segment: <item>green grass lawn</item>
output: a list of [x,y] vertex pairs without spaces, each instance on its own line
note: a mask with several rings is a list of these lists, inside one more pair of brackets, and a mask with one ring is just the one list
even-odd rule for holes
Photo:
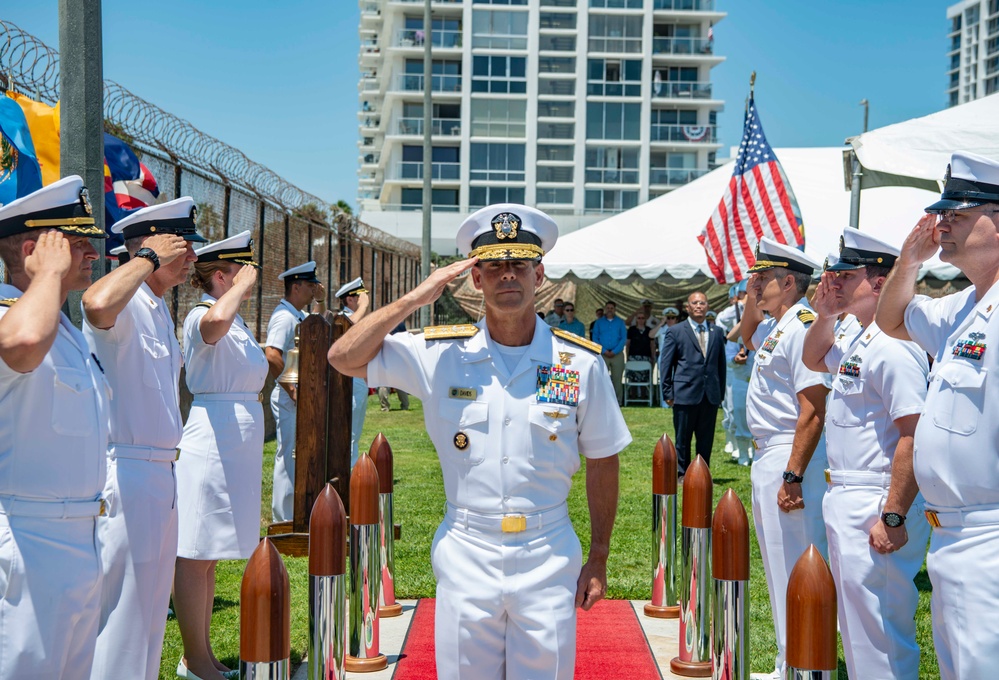
[[[433,597],[435,585],[430,565],[429,549],[433,534],[441,519],[444,497],[440,467],[424,426],[421,403],[411,397],[411,411],[380,412],[377,397],[370,398],[362,442],[370,442],[379,431],[385,434],[394,451],[396,521],[402,523],[402,540],[396,543],[396,595],[400,598]],[[634,441],[621,455],[620,500],[608,567],[608,597],[626,599],[649,599],[651,583],[651,458],[654,444],[664,431],[673,436],[670,412],[655,408],[627,407],[623,411]],[[227,561],[219,563],[212,629],[213,646],[219,658],[232,668],[238,664],[239,588],[245,561]],[[754,535],[751,539],[751,583],[750,632],[753,673],[772,670],[776,650],[769,603],[759,549]],[[306,653],[308,617],[308,575],[306,558],[285,558],[292,587],[292,661],[297,664]],[[733,464],[723,451],[724,439],[719,428],[716,434],[712,466],[715,502],[727,488],[732,487],[746,505],[751,521],[749,469]],[[938,678],[931,628],[929,580],[924,569],[916,578],[921,597],[917,617],[917,633],[922,650],[920,679]],[[590,534],[583,471],[577,473],[569,501],[570,514],[586,553]],[[160,678],[173,679],[182,648],[176,620],[168,620]],[[272,440],[265,445],[261,521],[262,529],[270,520],[271,479],[275,444]],[[840,650],[840,679],[847,676]],[[393,408],[398,403],[392,395]]]

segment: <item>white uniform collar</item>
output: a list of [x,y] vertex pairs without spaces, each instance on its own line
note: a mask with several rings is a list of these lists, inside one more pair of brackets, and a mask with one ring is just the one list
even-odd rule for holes
[[304,320],[305,316],[304,312],[296,308],[286,299],[282,297],[278,305],[283,304],[294,314],[296,318],[300,321]]
[[[532,341],[519,361],[517,366],[510,374],[510,378],[517,376],[534,362],[547,364],[552,362],[551,327],[535,315],[535,331]],[[469,339],[465,346],[465,351],[462,355],[462,360],[467,363],[480,361],[492,358],[494,353],[491,348],[495,341],[490,336],[485,317],[480,320],[475,325],[482,331]],[[505,372],[505,366],[500,362],[494,362],[498,369]]]

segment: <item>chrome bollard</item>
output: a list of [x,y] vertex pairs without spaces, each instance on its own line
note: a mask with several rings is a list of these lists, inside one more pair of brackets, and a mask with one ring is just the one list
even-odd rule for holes
[[668,435],[664,434],[657,442],[653,457],[653,520],[652,525],[653,553],[652,595],[650,603],[645,605],[644,612],[646,616],[657,618],[677,618],[680,613],[676,584],[676,517],[677,513],[676,478],[677,469],[675,449]]

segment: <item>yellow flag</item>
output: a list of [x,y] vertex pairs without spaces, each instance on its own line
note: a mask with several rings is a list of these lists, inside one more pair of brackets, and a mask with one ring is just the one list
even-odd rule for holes
[[59,103],[52,107],[40,102],[34,101],[18,93],[8,91],[8,95],[20,105],[24,113],[41,171],[43,185],[48,185],[60,179],[60,110]]

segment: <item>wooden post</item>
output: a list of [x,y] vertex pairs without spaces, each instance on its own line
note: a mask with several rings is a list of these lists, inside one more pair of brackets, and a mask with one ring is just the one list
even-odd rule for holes
[[[345,507],[350,507],[350,476],[352,405],[352,378],[339,373],[330,366],[329,371],[329,396],[327,405],[327,426],[328,436],[326,450],[326,480],[332,484],[342,499]],[[327,347],[340,338],[350,328],[351,323],[346,316],[327,311],[326,315],[332,325],[332,333],[331,342]]]

